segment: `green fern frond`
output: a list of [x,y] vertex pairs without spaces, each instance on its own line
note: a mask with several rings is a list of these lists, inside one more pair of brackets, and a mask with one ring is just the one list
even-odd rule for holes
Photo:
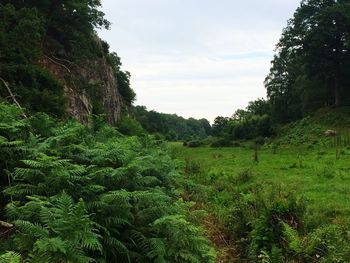
[[114,203],[118,204],[122,203],[126,204],[129,202],[130,198],[130,193],[124,190],[120,190],[116,191],[112,191],[107,193],[102,196],[101,201],[108,203]]
[[41,238],[48,237],[49,235],[49,231],[45,228],[42,226],[38,224],[34,224],[28,221],[19,220],[15,220],[14,223],[17,229],[22,232],[31,236],[33,236],[37,238]]
[[289,249],[290,249],[296,253],[300,254],[303,250],[303,242],[299,235],[297,231],[287,224],[283,222],[281,222],[283,229],[283,235],[288,242],[288,245]]
[[21,255],[18,253],[11,251],[10,252],[6,252],[5,254],[0,255],[0,262],[3,263],[20,263],[21,261]]
[[125,253],[126,255],[129,251],[127,247],[122,242],[115,238],[110,236],[106,236],[108,237],[104,237],[104,242],[110,247],[120,252],[121,253]]

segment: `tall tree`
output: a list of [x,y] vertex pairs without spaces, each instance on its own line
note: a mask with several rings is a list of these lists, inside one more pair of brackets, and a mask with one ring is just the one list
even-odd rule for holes
[[303,0],[285,29],[277,46],[277,53],[273,61],[270,72],[266,79],[265,84],[269,98],[271,102],[273,115],[282,115],[276,118],[289,119],[297,118],[302,114],[326,105],[336,105],[349,104],[350,91],[346,89],[350,82],[350,15],[350,2],[346,0]]

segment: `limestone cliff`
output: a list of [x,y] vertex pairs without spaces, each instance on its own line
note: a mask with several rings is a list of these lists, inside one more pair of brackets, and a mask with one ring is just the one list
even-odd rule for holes
[[67,110],[67,115],[77,119],[84,124],[89,124],[89,116],[99,110],[99,113],[105,113],[107,120],[111,125],[115,125],[120,117],[123,101],[118,89],[118,84],[111,67],[108,63],[105,57],[96,58],[92,60],[87,60],[84,62],[74,63],[64,59],[60,59],[56,57],[44,55],[39,62],[42,66],[48,69],[62,83],[68,101]]

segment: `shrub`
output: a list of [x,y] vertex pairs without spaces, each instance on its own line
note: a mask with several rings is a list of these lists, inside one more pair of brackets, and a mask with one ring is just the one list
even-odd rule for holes
[[195,160],[186,159],[185,164],[185,166],[184,170],[186,175],[197,175],[201,174],[202,170],[202,166],[201,166],[200,162],[199,162]]
[[193,140],[195,141],[189,141],[187,144],[188,147],[194,148],[202,146],[202,142],[198,140]]
[[[218,139],[213,142],[212,142],[210,146],[214,148],[221,147],[230,147],[234,146],[234,144],[228,139],[222,138],[218,138]],[[236,145],[240,145],[236,143],[235,145]]]
[[252,171],[250,169],[246,169],[246,170],[241,171],[238,175],[236,179],[239,184],[245,183],[251,180],[252,176]]
[[120,121],[119,120],[117,128],[122,134],[127,135],[141,135],[145,133],[141,125],[136,119],[129,117],[122,117]]

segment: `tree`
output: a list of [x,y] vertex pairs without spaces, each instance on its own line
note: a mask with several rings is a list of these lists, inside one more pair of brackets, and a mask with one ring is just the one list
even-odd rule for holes
[[258,99],[254,101],[251,101],[249,102],[247,108],[246,106],[246,110],[250,113],[254,115],[270,115],[270,110],[271,112],[270,106],[271,106],[269,101],[261,98]]
[[349,104],[350,91],[346,88],[350,82],[350,44],[350,2],[343,0],[303,0],[300,6],[296,11],[293,18],[288,23],[277,46],[277,53],[273,61],[270,72],[265,81],[268,97],[271,102],[273,118],[279,121],[295,119],[312,110],[329,105],[336,105]]
[[125,102],[128,106],[131,106],[133,102],[134,102],[136,98],[136,94],[130,85],[130,80],[131,74],[127,71],[122,71],[121,69],[122,63],[120,57],[115,52],[111,52],[113,53],[108,54],[108,60],[113,70],[114,76],[116,78],[118,85],[118,89]]
[[219,116],[215,118],[214,123],[212,127],[212,134],[216,136],[224,136],[225,133],[229,122],[229,118],[220,116]]

